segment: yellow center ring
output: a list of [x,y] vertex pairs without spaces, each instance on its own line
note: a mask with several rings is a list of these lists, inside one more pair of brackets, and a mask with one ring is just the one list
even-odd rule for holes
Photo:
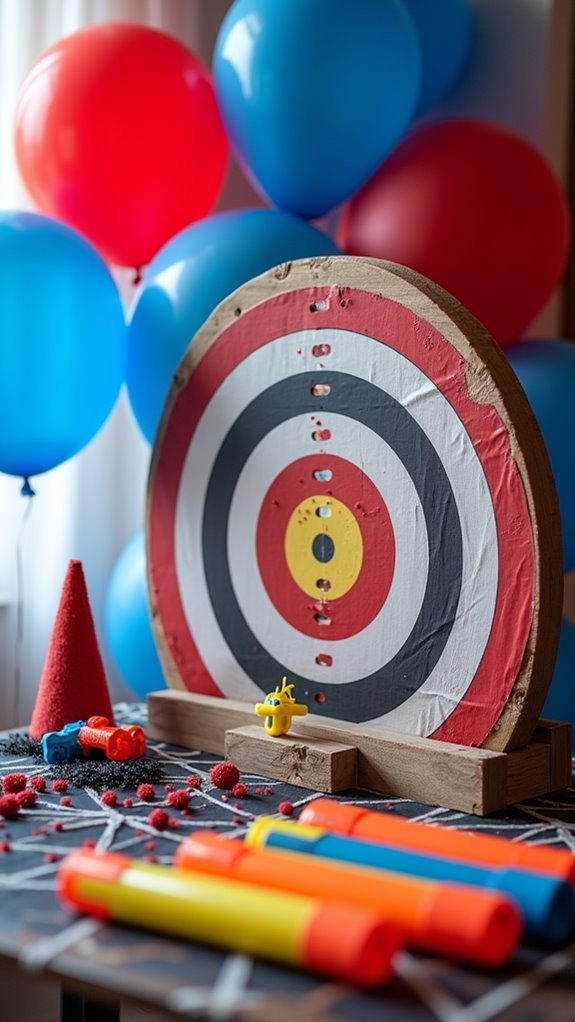
[[[363,540],[361,530],[355,517],[346,505],[332,496],[314,495],[301,502],[294,510],[289,519],[285,533],[284,548],[287,565],[296,584],[308,595],[316,599],[332,600],[344,596],[355,583],[360,573],[363,561]],[[322,536],[327,538],[323,545],[329,555],[325,559],[316,557],[313,552],[321,545]]]

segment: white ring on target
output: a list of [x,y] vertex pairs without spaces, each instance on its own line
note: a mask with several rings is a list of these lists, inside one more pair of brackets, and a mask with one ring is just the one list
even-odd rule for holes
[[[356,465],[366,465],[364,470],[386,502],[390,516],[396,545],[395,571],[390,591],[380,611],[368,625],[355,635],[339,640],[330,640],[328,625],[321,639],[303,634],[282,617],[271,602],[258,571],[253,571],[257,561],[256,537],[258,516],[268,487],[285,467],[302,457],[313,454],[321,464],[321,454],[314,440],[309,415],[302,414],[286,420],[269,432],[250,454],[239,477],[231,504],[228,523],[228,558],[233,586],[241,610],[251,630],[268,652],[290,672],[323,684],[333,685],[357,680],[374,672],[395,655],[407,639],[415,624],[424,598],[428,571],[428,537],[420,500],[412,480],[398,456],[385,441],[364,424],[345,415],[321,412],[322,427],[332,430],[332,439],[327,443],[326,453],[337,455]],[[329,671],[314,662],[321,652],[333,654],[333,664]],[[407,506],[420,509],[408,521],[404,511]],[[372,454],[369,471],[366,464],[366,451]],[[405,594],[409,588],[410,598],[406,601]],[[334,482],[337,497],[337,476]],[[377,452],[377,464],[372,453]]]
[[[403,355],[383,343],[351,331],[329,328],[318,331],[304,329],[269,342],[251,353],[228,374],[205,409],[192,438],[184,464],[178,494],[175,521],[175,559],[182,604],[189,629],[208,671],[228,697],[244,699],[259,698],[262,692],[232,656],[215,618],[203,573],[202,528],[203,504],[196,495],[205,495],[215,459],[227,433],[245,407],[265,389],[289,375],[316,369],[320,383],[322,370],[339,371],[366,380],[390,394],[411,414],[434,446],[449,479],[460,516],[463,547],[462,584],[457,616],[440,659],[421,687],[399,707],[370,721],[425,736],[436,730],[458,706],[475,675],[489,639],[497,597],[498,565],[498,539],[492,500],[483,469],[462,421],[437,385]],[[274,609],[269,600],[257,634],[267,638],[273,625]],[[318,364],[311,348],[320,341],[331,346],[331,353]],[[369,460],[374,454],[370,449],[362,460],[370,476]],[[329,688],[328,670],[320,676],[325,689]],[[322,411],[322,423],[328,423],[328,416]]]

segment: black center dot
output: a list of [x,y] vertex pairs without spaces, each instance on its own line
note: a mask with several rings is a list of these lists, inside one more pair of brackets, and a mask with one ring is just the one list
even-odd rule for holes
[[335,550],[335,546],[331,537],[325,533],[320,533],[313,538],[312,547],[312,552],[315,559],[322,563],[327,563],[333,558]]

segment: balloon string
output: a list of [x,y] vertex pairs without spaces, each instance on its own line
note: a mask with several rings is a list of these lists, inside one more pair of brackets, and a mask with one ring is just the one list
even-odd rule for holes
[[16,613],[16,632],[14,658],[14,677],[13,718],[14,726],[19,726],[21,678],[21,664],[24,627],[24,602],[23,545],[24,532],[32,507],[35,493],[26,477],[20,493],[27,498],[26,505],[21,519],[16,542],[16,570],[17,590]]
[[35,492],[31,485],[29,478],[27,476],[23,478],[23,482],[20,491],[20,495],[27,497],[31,497],[35,496]]

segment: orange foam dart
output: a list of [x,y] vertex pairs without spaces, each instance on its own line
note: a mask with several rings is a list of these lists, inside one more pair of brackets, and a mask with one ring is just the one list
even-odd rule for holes
[[29,732],[32,738],[40,740],[45,733],[60,730],[67,724],[79,720],[86,720],[95,714],[107,717],[112,724],[114,718],[103,665],[97,639],[81,562],[73,559],[68,567],[45,661]]
[[551,875],[571,883],[575,888],[575,856],[568,851],[512,842],[504,838],[445,828],[422,823],[414,823],[388,813],[377,813],[358,806],[345,805],[329,799],[318,799],[305,807],[298,822],[359,839],[400,847],[408,850],[481,865],[515,867]]
[[134,860],[117,853],[100,853],[89,848],[71,852],[63,861],[58,874],[58,894],[66,905],[99,918],[118,921],[171,934],[321,973],[346,982],[368,987],[378,986],[392,976],[393,957],[403,944],[404,930],[396,925],[384,923],[374,910],[353,906],[330,899],[289,895],[280,891],[258,890],[247,884]]
[[485,966],[501,965],[510,959],[522,935],[522,923],[519,911],[513,902],[501,895],[464,886],[416,880],[400,874],[390,874],[334,863],[324,859],[317,861],[309,855],[250,847],[237,839],[223,839],[212,832],[202,831],[188,837],[177,849],[175,863],[179,868],[237,880],[260,887],[321,898],[336,898],[351,905],[369,907],[390,924],[395,923],[407,930],[406,942],[413,947],[460,958]]

